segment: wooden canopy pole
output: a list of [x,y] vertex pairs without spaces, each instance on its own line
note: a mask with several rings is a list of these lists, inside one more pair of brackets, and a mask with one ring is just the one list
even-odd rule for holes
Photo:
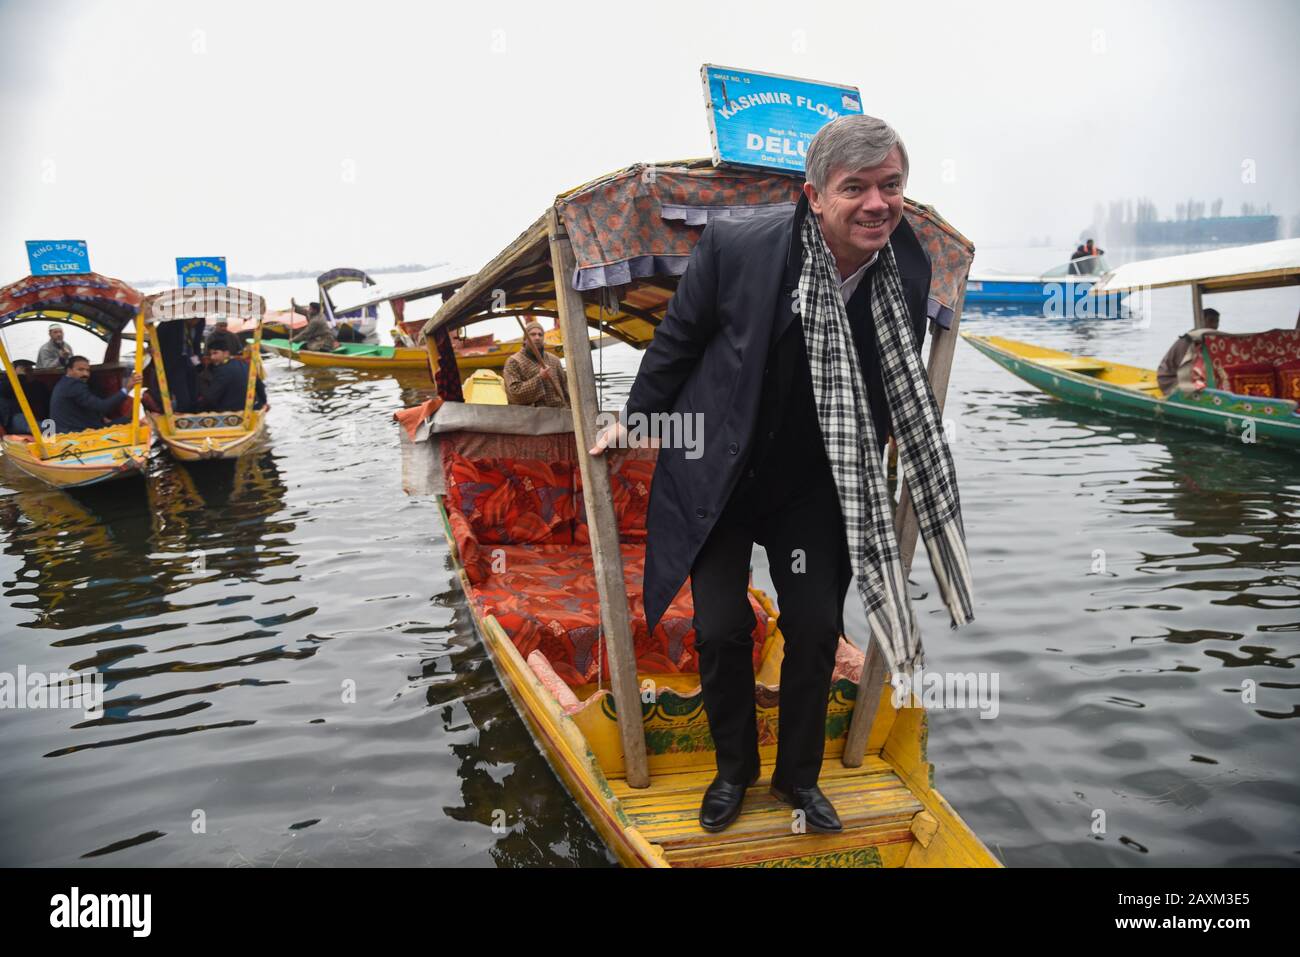
[[1192,304],[1194,316],[1194,321],[1193,328],[1199,329],[1204,326],[1202,302],[1202,289],[1199,284],[1193,283],[1191,287],[1192,291]]
[[[600,605],[600,615],[610,667],[611,683],[622,745],[626,783],[638,789],[650,786],[644,729],[617,524],[606,460],[588,453],[596,438],[597,397],[591,351],[579,348],[566,351],[566,376],[572,404],[573,424]],[[568,237],[553,205],[546,216],[560,325],[564,342],[582,342],[588,335],[585,311],[581,295],[571,285],[576,260]]]
[[259,376],[260,345],[264,312],[259,311],[258,317],[253,337],[251,354],[249,360],[249,370],[246,388],[245,404],[242,419],[242,424],[245,429],[250,429],[255,395],[256,383]]
[[[142,377],[144,352],[145,328],[143,313],[143,307],[137,313],[135,319],[135,352],[134,371],[136,375]],[[133,388],[132,405],[131,446],[136,446],[140,445],[140,419],[143,383],[139,379]]]
[[[156,323],[145,322],[159,386],[160,397],[169,428],[172,426],[172,417],[174,413],[171,396],[166,376],[163,354],[157,334]],[[184,319],[174,320],[184,322]]]
[[[857,768],[863,763],[873,721],[876,715],[887,672],[885,658],[873,637],[869,638],[853,713],[842,756],[843,765]],[[937,328],[932,336],[927,365],[927,376],[940,413],[943,412],[964,301],[966,282],[963,278],[950,327],[946,329]],[[905,577],[910,572],[919,533],[919,524],[907,484],[900,474],[900,491],[894,526]]]

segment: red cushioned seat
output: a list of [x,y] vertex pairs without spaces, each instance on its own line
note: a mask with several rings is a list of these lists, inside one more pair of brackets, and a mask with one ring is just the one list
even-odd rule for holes
[[[557,674],[572,687],[609,678],[607,658],[597,651],[599,607],[579,472],[572,460],[572,436],[453,436],[444,438],[443,462],[447,488],[445,503],[451,536],[469,581],[470,598],[482,614],[495,616],[524,657],[539,649]],[[638,673],[698,672],[689,582],[681,589],[651,636],[646,629],[642,592],[647,504],[656,456],[654,450],[612,450],[606,455],[620,536],[625,582]],[[751,594],[755,617],[753,659],[757,671],[767,631],[768,615]]]
[[574,512],[573,478],[574,466],[571,461],[547,461],[531,458],[468,458],[449,448],[445,463],[449,504],[462,513],[477,540],[483,544],[571,544],[574,540],[573,526]]
[[[481,614],[495,616],[524,657],[539,649],[558,675],[571,687],[598,681],[609,682],[607,653],[598,647],[599,607],[592,557],[587,546],[541,545],[484,547],[494,554],[487,578],[471,585],[470,596]],[[678,594],[651,635],[647,632],[641,589],[645,546],[633,543],[621,547],[637,671],[644,674],[699,673],[693,625],[693,605],[688,582]],[[767,614],[751,594],[750,601],[755,613],[753,667],[757,671],[767,630]]]
[[1237,394],[1272,398],[1277,396],[1278,392],[1274,368],[1270,363],[1252,362],[1225,366],[1224,371],[1226,379],[1222,387],[1227,391]]
[[1275,366],[1279,398],[1300,402],[1300,359],[1294,359],[1282,363]]
[[[1241,392],[1232,388],[1230,368],[1256,365],[1268,365],[1270,373],[1275,367],[1293,360],[1300,360],[1300,330],[1288,329],[1276,329],[1254,333],[1230,333],[1216,330],[1204,332],[1202,339],[1204,352],[1208,357],[1215,387],[1226,391]],[[1263,378],[1251,381],[1256,388],[1265,388]],[[1252,371],[1243,369],[1241,374],[1252,375]],[[1263,375],[1263,370],[1255,370],[1256,374]],[[1276,385],[1271,395],[1277,395]],[[1263,394],[1257,391],[1243,394]]]

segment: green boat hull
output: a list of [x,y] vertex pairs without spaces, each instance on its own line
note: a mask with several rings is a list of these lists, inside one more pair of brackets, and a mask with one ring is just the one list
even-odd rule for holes
[[1195,395],[1176,392],[1168,398],[1154,396],[1136,389],[1108,383],[1088,374],[1054,368],[990,343],[979,337],[964,334],[963,338],[983,354],[1011,373],[1052,396],[1093,410],[1150,422],[1166,422],[1172,425],[1231,438],[1246,447],[1255,446],[1300,452],[1300,415],[1294,414],[1295,402],[1240,395],[1206,387]]

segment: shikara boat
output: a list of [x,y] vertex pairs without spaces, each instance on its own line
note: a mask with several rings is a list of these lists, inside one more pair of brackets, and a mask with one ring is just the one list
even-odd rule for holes
[[[157,389],[156,403],[162,411],[150,411],[149,415],[161,439],[173,457],[183,463],[237,458],[254,448],[265,434],[267,409],[254,407],[256,382],[262,375],[259,347],[265,303],[260,295],[231,287],[189,287],[169,290],[151,295],[142,302],[140,311],[148,339]],[[243,357],[231,357],[230,362],[248,362],[250,371],[243,409],[238,411],[207,411],[176,408],[173,393],[168,384],[164,348],[159,333],[160,324],[178,322],[191,318],[233,317],[254,327],[252,346]]]
[[1201,328],[1202,294],[1300,285],[1300,240],[1286,240],[1134,263],[1109,272],[1099,284],[1104,291],[1134,292],[1185,285],[1193,289],[1193,349],[1189,360],[1181,367],[1178,385],[1167,397],[1156,381],[1156,371],[1062,352],[999,337],[962,334],[970,344],[1004,368],[1052,396],[1096,410],[1225,435],[1243,444],[1300,451],[1300,315],[1294,329],[1279,328],[1255,333],[1217,331]]
[[267,338],[260,343],[275,354],[291,358],[309,367],[347,368],[378,372],[428,369],[427,353],[424,349],[387,346],[368,343],[340,343],[338,348],[332,352],[322,352],[303,349],[301,343],[282,338]]
[[[338,297],[347,295],[353,282],[361,289],[372,288],[377,284],[364,270],[342,267],[325,271],[317,277],[318,300],[330,324],[348,323],[369,341],[374,341],[379,312],[374,305],[342,311],[334,304]],[[291,309],[268,310],[261,321],[264,339],[275,338],[287,339],[307,325],[307,316]],[[251,341],[256,324],[235,318],[228,320],[228,330],[246,341]]]
[[[882,653],[873,644],[866,653],[842,638],[829,703],[821,787],[836,805],[845,828],[838,834],[797,833],[790,809],[767,794],[776,749],[783,640],[773,599],[752,587],[753,654],[763,771],[736,822],[721,832],[706,832],[698,823],[699,804],[716,768],[699,682],[688,583],[652,635],[646,633],[641,591],[648,497],[657,455],[654,449],[612,450],[600,459],[589,455],[598,403],[591,353],[572,351],[565,365],[573,410],[484,405],[439,397],[396,414],[403,427],[404,486],[413,493],[433,493],[472,620],[512,701],[556,774],[618,861],[632,866],[1001,866],[933,785],[924,708],[892,702]],[[642,349],[651,341],[702,226],[713,215],[734,215],[739,207],[788,208],[799,198],[800,180],[780,174],[714,167],[708,159],[626,169],[561,195],[523,234],[447,300],[423,329],[436,382],[442,339],[452,330],[487,316],[545,310],[558,316],[565,339],[586,338],[591,328]],[[973,247],[930,208],[908,201],[905,214],[933,260],[931,380],[942,402]],[[898,518],[908,563],[916,542],[916,518],[905,504]]]
[[[280,338],[262,339],[262,345],[279,356],[291,357],[305,365],[315,367],[347,368],[377,372],[423,370],[428,369],[428,355],[426,349],[361,343],[340,343],[337,349],[329,353],[302,349],[301,344]],[[498,342],[491,335],[479,337],[462,347],[453,339],[458,368],[463,377],[477,370],[498,370],[504,367],[505,361],[522,347],[522,339]],[[562,358],[564,354],[558,330],[546,330],[548,350]]]
[[[0,442],[5,458],[26,473],[57,488],[78,488],[140,474],[145,470],[152,436],[148,422],[141,420],[141,387],[137,385],[131,398],[124,397],[119,414],[129,416],[129,423],[70,433],[55,433],[47,419],[49,408],[33,407],[25,383],[35,383],[45,388],[30,390],[32,396],[48,396],[64,373],[62,368],[35,370],[24,377],[18,377],[2,338],[3,330],[25,322],[62,323],[85,330],[107,342],[103,362],[91,365],[91,387],[104,396],[119,388],[132,367],[121,364],[118,358],[124,328],[136,320],[141,294],[125,282],[93,273],[58,276],[32,276],[0,289],[0,354],[11,392],[17,401],[30,434],[4,434]],[[143,369],[143,342],[137,325],[134,371]]]

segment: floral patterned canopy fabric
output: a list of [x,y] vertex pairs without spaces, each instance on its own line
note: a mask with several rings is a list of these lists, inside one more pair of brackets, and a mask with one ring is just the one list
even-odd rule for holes
[[143,297],[140,292],[122,281],[94,273],[54,276],[31,276],[0,289],[0,327],[21,319],[25,314],[43,311],[67,312],[80,318],[106,338],[116,336],[126,324],[133,320]]
[[[783,174],[715,166],[704,160],[668,166],[636,165],[561,197],[556,204],[571,240],[578,266],[573,286],[581,291],[621,285],[649,276],[680,276],[705,225],[714,217],[742,218],[793,208],[802,191],[803,179]],[[930,316],[946,326],[963,293],[974,246],[930,208],[907,199],[904,214],[930,257],[933,269]]]

